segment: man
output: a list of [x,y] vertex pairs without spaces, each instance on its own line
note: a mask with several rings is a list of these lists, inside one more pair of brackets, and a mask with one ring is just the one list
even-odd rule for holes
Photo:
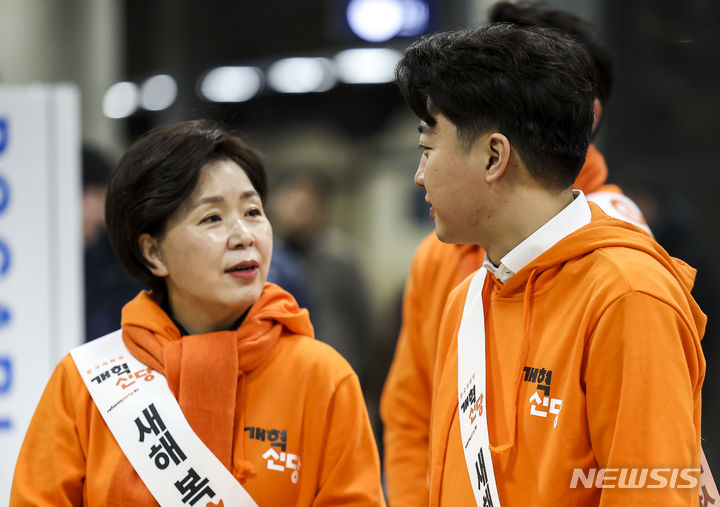
[[[487,28],[435,35],[411,47],[398,67],[398,85],[412,108],[422,120],[420,143],[424,150],[415,183],[425,188],[439,239],[451,243],[479,244],[487,251],[484,270],[455,289],[445,310],[435,354],[430,442],[429,489],[431,505],[466,505],[490,500],[507,504],[557,505],[567,503],[581,505],[698,502],[700,390],[705,366],[700,347],[705,318],[689,294],[695,270],[670,258],[643,230],[609,217],[570,188],[585,157],[593,122],[594,74],[587,52],[571,40],[544,29],[495,25]],[[635,489],[611,488],[618,483],[598,481],[608,489],[593,488],[590,474],[629,469],[669,467],[688,476],[682,488],[654,483]],[[488,344],[472,351],[481,332]]]
[[[428,504],[427,476],[431,386],[440,319],[448,294],[467,276],[481,267],[485,253],[479,245],[458,245],[441,243],[432,232],[421,244],[413,260],[403,302],[403,324],[392,366],[384,389],[381,406],[384,426],[385,475],[390,503],[399,506]],[[595,70],[596,96],[593,104],[595,115],[593,133],[598,128],[613,85],[613,62],[609,51],[599,40],[593,27],[582,19],[567,12],[527,3],[498,2],[489,13],[490,22],[510,22],[526,26],[545,26],[569,34],[584,45],[592,57]],[[606,213],[646,228],[646,223],[637,206],[614,185],[606,184],[608,169],[600,152],[590,144],[583,167],[572,187],[584,191],[588,199],[598,203]]]

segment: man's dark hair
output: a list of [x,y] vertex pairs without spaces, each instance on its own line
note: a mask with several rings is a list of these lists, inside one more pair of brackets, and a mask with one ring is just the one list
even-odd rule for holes
[[164,281],[151,273],[138,241],[141,234],[146,233],[158,238],[164,234],[168,218],[186,202],[196,188],[202,168],[207,164],[219,160],[231,160],[238,164],[245,172],[264,203],[267,192],[267,180],[265,168],[259,155],[254,149],[219,125],[205,120],[194,120],[155,129],[142,136],[128,149],[112,172],[109,182],[106,203],[106,222],[109,238],[119,261],[133,277],[146,287],[163,292],[165,288]]
[[556,31],[539,27],[520,27],[508,24],[495,24],[483,27],[440,33],[422,38],[408,49],[396,68],[396,81],[405,99],[417,116],[431,126],[436,124],[435,114],[441,113],[455,126],[461,143],[468,149],[480,134],[495,130],[506,136],[532,176],[548,188],[558,189],[569,187],[577,176],[584,161],[590,139],[593,120],[594,74],[590,57],[582,46]]
[[571,13],[551,8],[543,4],[527,2],[512,3],[507,1],[502,1],[492,6],[488,14],[488,18],[491,23],[511,23],[523,26],[539,26],[558,30],[584,45],[591,57],[595,68],[596,84],[596,95],[604,105],[611,94],[614,76],[614,67],[613,58],[610,50],[600,39],[594,26],[587,21]]

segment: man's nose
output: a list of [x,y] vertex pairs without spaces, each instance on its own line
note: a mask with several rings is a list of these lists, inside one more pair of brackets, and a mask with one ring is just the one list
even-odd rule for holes
[[425,158],[421,157],[419,164],[414,177],[414,182],[418,187],[424,188],[424,178],[425,162]]

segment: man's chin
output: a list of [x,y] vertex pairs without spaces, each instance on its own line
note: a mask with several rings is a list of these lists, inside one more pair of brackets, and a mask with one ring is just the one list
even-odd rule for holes
[[450,231],[436,223],[435,232],[436,236],[441,242],[451,244],[462,244],[466,243],[458,238],[456,234],[454,234]]

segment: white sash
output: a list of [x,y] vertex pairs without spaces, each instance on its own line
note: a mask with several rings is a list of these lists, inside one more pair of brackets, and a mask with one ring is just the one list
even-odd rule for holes
[[72,350],[71,355],[98,409],[125,455],[160,506],[195,505],[220,504],[221,499],[225,506],[257,507],[256,503],[233,476],[192,430],[170,390],[164,376],[152,370],[134,357],[123,343],[120,329]]
[[587,200],[595,203],[602,209],[604,213],[610,216],[630,223],[639,227],[652,234],[649,228],[641,210],[632,200],[623,194],[615,192],[601,191],[592,193],[586,195]]
[[466,465],[476,502],[477,507],[500,506],[491,455],[489,448],[489,439],[486,408],[485,328],[482,294],[487,271],[483,266],[472,278],[466,298],[458,334],[458,412],[462,442]]

